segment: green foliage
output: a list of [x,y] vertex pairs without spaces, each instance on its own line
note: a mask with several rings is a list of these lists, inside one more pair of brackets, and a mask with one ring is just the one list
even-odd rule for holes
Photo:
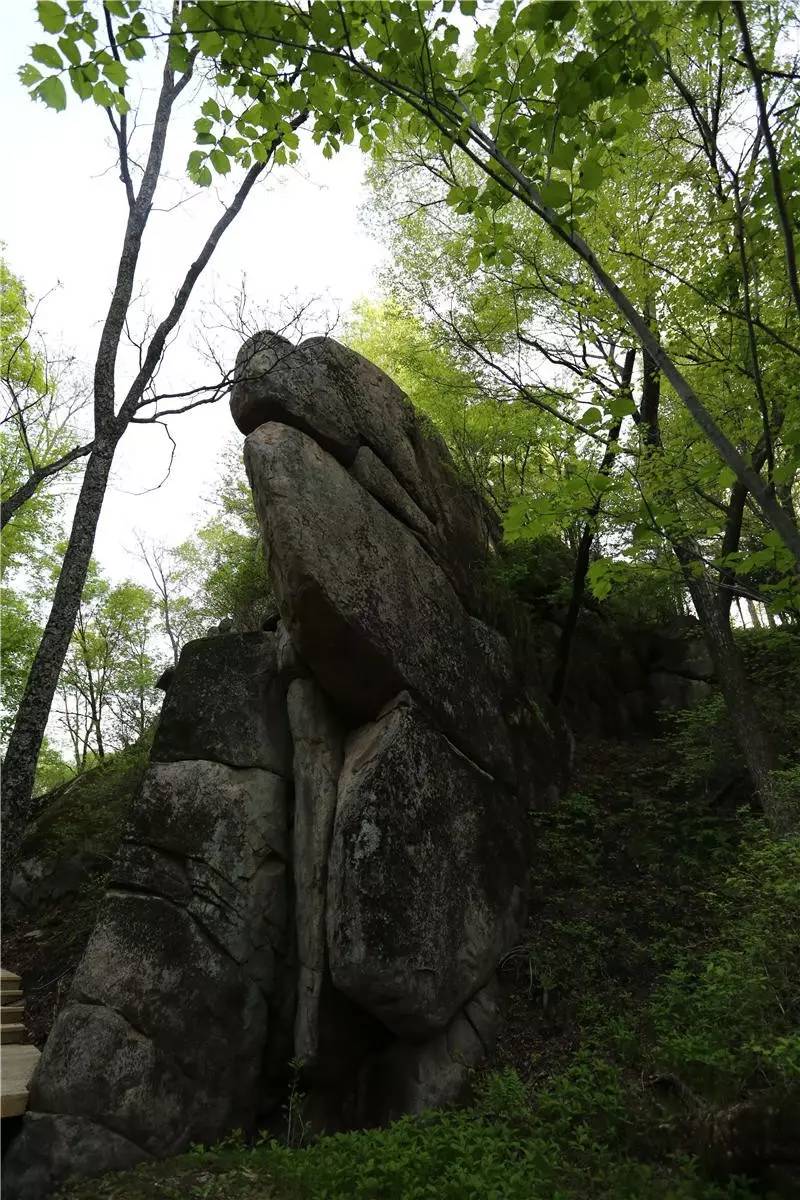
[[111,861],[116,850],[130,803],[137,792],[147,765],[151,738],[149,733],[139,743],[106,758],[90,769],[58,786],[52,794],[41,801],[41,808],[27,834],[23,853],[39,855],[50,859],[68,856],[72,852],[89,852]]
[[[800,729],[800,698],[796,687],[800,671],[800,637],[796,628],[782,627],[774,630],[740,630],[736,635],[759,710],[763,716],[778,758],[777,786],[783,790],[787,802],[793,799],[797,804],[800,791],[796,786]],[[731,776],[742,769],[742,760],[722,697],[715,691],[709,698],[666,719],[668,746],[672,754],[667,777],[673,787],[696,791],[706,786],[713,790],[730,782]]]
[[532,1105],[520,1080],[511,1071],[488,1079],[480,1090],[475,1108],[458,1112],[432,1112],[398,1121],[387,1129],[324,1138],[305,1150],[289,1150],[272,1142],[254,1150],[225,1148],[200,1151],[165,1164],[147,1165],[125,1175],[70,1186],[59,1194],[66,1200],[143,1200],[155,1185],[164,1198],[223,1200],[284,1200],[552,1200],[556,1195],[564,1200],[640,1200],[644,1195],[659,1200],[746,1200],[753,1194],[741,1183],[719,1185],[702,1178],[691,1161],[678,1159],[659,1165],[646,1164],[624,1148],[624,1122],[619,1115],[627,1092],[620,1075],[601,1061],[587,1058],[580,1061]]
[[744,848],[734,870],[717,882],[709,899],[712,917],[721,931],[705,956],[682,957],[656,990],[647,1010],[654,1032],[652,1057],[713,1102],[734,1102],[751,1088],[800,1086],[800,995],[796,984],[800,975],[800,839],[772,840],[760,832]]
[[592,594],[599,603],[599,610],[612,621],[624,627],[637,626],[651,627],[668,626],[671,621],[685,613],[684,588],[676,563],[664,555],[654,555],[638,560],[599,558],[590,564],[587,580]]
[[42,745],[37,763],[36,778],[33,793],[34,797],[40,797],[54,790],[70,780],[74,773],[74,766],[67,761],[56,747],[50,744],[46,737]]
[[490,576],[526,605],[531,612],[539,616],[551,615],[553,609],[564,608],[569,601],[574,570],[574,559],[567,546],[557,537],[542,536],[536,539],[522,541],[503,546],[490,566]]

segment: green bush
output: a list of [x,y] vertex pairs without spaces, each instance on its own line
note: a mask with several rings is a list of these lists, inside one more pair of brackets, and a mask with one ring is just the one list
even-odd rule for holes
[[773,841],[765,833],[753,837],[736,868],[718,884],[710,900],[721,928],[706,954],[699,957],[683,956],[656,990],[648,1008],[654,1034],[653,1059],[714,1102],[723,1103],[738,1100],[748,1088],[800,1085],[800,838]]

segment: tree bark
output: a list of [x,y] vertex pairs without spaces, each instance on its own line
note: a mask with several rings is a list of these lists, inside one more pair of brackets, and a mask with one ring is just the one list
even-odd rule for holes
[[44,466],[37,467],[23,484],[18,487],[15,492],[3,500],[0,509],[0,528],[4,528],[7,523],[22,506],[32,497],[43,482],[64,469],[74,461],[89,454],[92,448],[92,442],[82,446],[78,446],[58,459]]
[[[785,833],[785,816],[778,811],[772,777],[775,762],[771,746],[730,624],[729,607],[722,604],[719,590],[710,578],[699,551],[689,536],[668,538],[681,569],[685,585],[692,599],[711,657],[716,677],[733,729],[735,739],[744,760],[754,791],[776,836]],[[660,393],[660,375],[656,364],[644,354],[644,387],[640,411],[644,443],[652,453],[663,452],[659,415]]]
[[698,616],[711,657],[719,687],[724,699],[736,742],[741,752],[756,795],[775,836],[783,836],[793,830],[790,815],[776,798],[773,774],[776,763],[762,717],[757,707],[740,652],[733,635],[728,614],[721,611],[717,590],[705,571],[698,577],[692,569],[693,555],[683,546],[675,546],[676,555],[685,569],[684,576]]
[[51,611],[29,674],[3,764],[2,815],[4,860],[3,890],[4,896],[10,883],[10,867],[15,863],[29,816],[38,756],[61,671],[70,643],[92,554],[96,531],[118,438],[114,436],[96,441],[88,461],[76,509],[69,541],[53,599]]

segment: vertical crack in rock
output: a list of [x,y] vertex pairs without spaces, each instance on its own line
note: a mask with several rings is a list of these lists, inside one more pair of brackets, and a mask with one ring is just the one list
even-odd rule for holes
[[325,698],[313,680],[296,678],[290,683],[287,695],[288,712],[294,745],[294,772],[295,788],[293,865],[296,900],[295,920],[298,962],[298,996],[295,1026],[295,1056],[310,1068],[316,1064],[319,1045],[319,1009],[326,962],[325,913],[329,855],[336,804],[337,786],[342,760],[342,734]]

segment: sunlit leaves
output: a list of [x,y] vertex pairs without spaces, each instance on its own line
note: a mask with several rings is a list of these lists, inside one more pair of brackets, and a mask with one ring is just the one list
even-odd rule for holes
[[543,202],[548,206],[556,209],[564,206],[569,203],[571,196],[571,190],[569,184],[562,180],[554,178],[544,182],[541,186],[540,191]]
[[58,70],[62,69],[63,63],[61,56],[53,46],[45,43],[41,43],[33,46],[31,53],[33,59],[37,62],[45,66]]
[[40,24],[47,33],[53,34],[61,32],[66,22],[67,14],[63,8],[52,0],[40,0],[37,4],[37,16]]
[[229,173],[231,166],[229,157],[223,150],[216,148],[210,152],[209,158],[216,172],[223,175]]
[[64,85],[58,76],[51,76],[43,80],[34,90],[34,96],[44,102],[47,106],[59,111],[65,110],[66,104],[66,93]]

